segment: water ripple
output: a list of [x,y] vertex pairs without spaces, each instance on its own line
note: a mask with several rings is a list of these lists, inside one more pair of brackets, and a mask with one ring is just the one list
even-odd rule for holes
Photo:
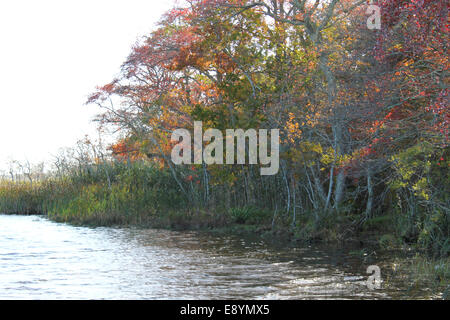
[[233,237],[212,237],[189,232],[184,233],[156,230],[105,228],[86,228],[54,223],[40,217],[12,216],[0,215],[0,299],[305,299],[336,298],[345,299],[388,298],[393,293],[402,294],[401,290],[396,292],[370,291],[365,284],[364,266],[343,253],[315,248],[274,248],[267,246],[259,240],[238,239]]

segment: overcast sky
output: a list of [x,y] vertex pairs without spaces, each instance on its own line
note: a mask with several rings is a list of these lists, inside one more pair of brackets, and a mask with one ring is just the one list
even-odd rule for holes
[[93,91],[97,85],[106,84],[115,76],[137,39],[152,30],[162,14],[172,6],[173,0],[82,0],[72,1],[50,0],[16,0],[0,2],[0,170],[5,169],[8,159],[14,159],[35,162],[51,159],[50,154],[56,154],[59,148],[73,146],[75,142],[86,134],[94,135],[96,126],[90,121],[99,111],[95,106],[84,106],[87,95]]

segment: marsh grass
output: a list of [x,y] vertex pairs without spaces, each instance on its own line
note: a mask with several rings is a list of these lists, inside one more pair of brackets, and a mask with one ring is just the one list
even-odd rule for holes
[[7,181],[0,181],[0,212],[8,214],[42,214],[45,196],[44,190],[42,188],[42,184],[38,183],[33,185],[25,182],[20,182],[16,183]]
[[450,281],[450,257],[435,259],[422,254],[416,253],[413,257],[394,258],[390,264],[385,267],[390,269],[389,276],[387,280],[387,286],[392,282],[399,281],[406,284],[407,290],[410,294],[411,298],[413,298],[415,292],[424,288],[428,288],[430,295],[430,299],[449,299]]
[[[361,220],[361,214],[345,211],[322,213],[309,210],[297,211],[294,224],[292,210],[280,207],[276,210],[258,202],[244,203],[237,201],[230,204],[226,200],[224,189],[219,186],[211,196],[211,200],[207,203],[191,201],[183,195],[169,170],[158,168],[146,163],[135,162],[130,164],[117,163],[86,167],[82,170],[78,169],[64,176],[49,176],[44,180],[31,183],[22,182],[0,181],[0,213],[13,214],[43,214],[55,221],[79,225],[98,226],[131,226],[184,230],[199,230],[246,235],[253,234],[267,238],[309,243],[314,242],[346,242],[350,240],[366,244],[375,243],[381,250],[393,250],[406,244],[405,238],[410,240],[409,244],[416,249],[427,250],[435,255],[422,254],[413,258],[402,261],[399,269],[411,284],[411,288],[424,286],[433,287],[436,292],[445,293],[449,284],[449,266],[448,213],[436,210],[414,225],[421,227],[422,232],[416,238],[406,237],[410,232],[410,222],[406,221],[407,215],[393,211],[367,220]],[[203,196],[201,189],[190,183],[193,195]]]

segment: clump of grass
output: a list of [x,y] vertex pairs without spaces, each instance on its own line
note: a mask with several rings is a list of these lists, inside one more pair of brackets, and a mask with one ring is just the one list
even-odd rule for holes
[[394,218],[392,215],[382,215],[384,216],[379,216],[373,217],[364,222],[363,229],[364,230],[371,230],[386,231],[386,228],[393,228]]
[[400,277],[404,281],[409,282],[409,291],[414,292],[415,289],[428,288],[432,294],[432,298],[441,298],[446,299],[450,298],[449,294],[450,280],[450,259],[449,257],[437,259],[430,258],[420,254],[416,254],[414,257],[406,259],[395,260],[395,263],[392,264],[394,277],[396,278]]
[[252,224],[261,223],[268,220],[271,214],[266,210],[259,208],[255,206],[243,206],[245,207],[231,208],[230,210],[230,214],[233,221],[238,224]]
[[379,246],[383,249],[393,249],[397,247],[401,244],[401,240],[394,235],[392,234],[383,234],[378,241]]
[[416,283],[426,282],[435,284],[439,286],[448,285],[450,282],[450,258],[440,259],[430,259],[422,256],[416,255],[412,260],[409,267],[411,274]]
[[43,213],[43,201],[45,197],[42,188],[42,183],[36,183],[32,185],[28,183],[22,182],[0,181],[0,212],[7,214],[39,214]]

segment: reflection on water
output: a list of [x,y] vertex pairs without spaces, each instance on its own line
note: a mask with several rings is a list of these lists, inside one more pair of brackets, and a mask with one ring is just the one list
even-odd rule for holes
[[388,291],[382,289],[373,291],[367,289],[365,272],[368,265],[343,252],[312,247],[304,248],[275,248],[260,242],[229,237],[215,237],[193,233],[152,230],[77,227],[51,222],[41,217],[31,216],[10,216],[0,215],[0,299],[298,299],[331,298],[349,299],[407,297],[407,292],[401,289]]

